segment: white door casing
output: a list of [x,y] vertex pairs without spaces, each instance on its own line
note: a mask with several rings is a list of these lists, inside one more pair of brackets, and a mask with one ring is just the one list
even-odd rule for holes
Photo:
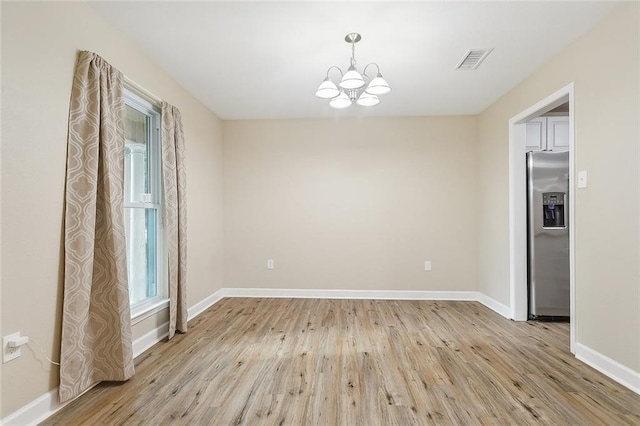
[[569,102],[569,132],[568,145],[570,153],[569,158],[569,226],[570,268],[570,351],[575,354],[576,324],[579,320],[576,315],[575,244],[575,164],[576,150],[574,138],[574,85],[571,83],[516,115],[509,120],[509,229],[510,275],[510,302],[511,318],[517,321],[527,321],[527,272],[526,197],[526,168],[525,164],[526,140],[526,122],[564,103]]

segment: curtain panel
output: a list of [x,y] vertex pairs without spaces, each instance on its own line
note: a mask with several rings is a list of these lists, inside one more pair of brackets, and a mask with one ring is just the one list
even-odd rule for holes
[[78,56],[70,103],[68,132],[64,235],[65,261],[59,396],[62,403],[73,398],[101,380],[123,381],[133,376],[134,372],[126,257],[126,248],[123,213],[124,164],[124,120],[123,75],[95,53],[83,51]]
[[186,332],[188,319],[186,291],[186,247],[187,243],[186,212],[186,184],[184,160],[185,156],[185,143],[180,111],[175,107],[162,101],[162,145],[163,177],[165,216],[165,228],[166,244],[168,252],[168,279],[170,300],[169,313],[169,340],[173,337],[176,331]]

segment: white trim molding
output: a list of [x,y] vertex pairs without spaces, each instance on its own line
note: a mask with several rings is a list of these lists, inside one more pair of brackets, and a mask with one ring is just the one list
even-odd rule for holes
[[478,301],[477,292],[471,291],[410,291],[376,290],[349,290],[327,289],[276,289],[254,288],[224,288],[224,297],[281,298],[307,298],[330,299],[368,299],[391,300],[439,300],[462,301]]
[[207,309],[212,306],[226,296],[227,289],[221,289],[193,305],[192,307],[188,308],[188,320],[195,318]]
[[576,349],[575,354],[576,358],[636,393],[640,395],[640,372],[635,371],[600,353],[580,343],[576,343]]
[[314,289],[310,290],[294,289],[237,288],[224,288],[223,290],[224,297],[283,298],[307,298],[330,299],[363,299],[386,300],[432,300],[455,301],[477,301],[505,318],[510,318],[510,308],[503,304],[482,293],[474,291],[427,291],[397,290],[393,291],[385,290],[362,290]]
[[138,356],[157,343],[161,341],[168,336],[169,327],[169,323],[167,321],[144,335],[136,339],[133,343],[133,354],[134,358]]
[[58,386],[27,404],[3,419],[0,423],[5,426],[13,426],[36,425],[50,416],[67,404],[58,404]]
[[477,301],[505,318],[510,319],[511,311],[510,307],[501,303],[494,299],[484,294],[485,293],[478,292]]

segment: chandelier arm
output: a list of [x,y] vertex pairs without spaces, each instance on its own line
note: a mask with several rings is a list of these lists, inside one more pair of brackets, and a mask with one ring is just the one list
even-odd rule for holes
[[377,73],[380,74],[380,72],[379,65],[377,63],[373,63],[373,62],[368,64],[364,67],[363,74],[364,75],[368,76],[366,73],[367,68],[371,65],[375,65],[377,70]]
[[336,69],[341,73],[341,79],[343,75],[344,75],[341,69],[337,66],[332,66],[328,68],[327,72],[326,77],[329,78],[329,74],[331,70],[335,68]]

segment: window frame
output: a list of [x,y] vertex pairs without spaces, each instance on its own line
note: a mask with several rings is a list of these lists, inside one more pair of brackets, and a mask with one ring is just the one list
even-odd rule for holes
[[[123,91],[125,108],[128,106],[150,118],[150,124],[147,129],[149,141],[147,148],[148,163],[156,166],[149,166],[149,192],[152,199],[134,202],[123,200],[123,210],[127,208],[134,209],[154,209],[156,213],[156,254],[155,259],[156,295],[130,305],[132,324],[135,324],[169,307],[167,259],[167,253],[165,249],[164,218],[164,200],[162,187],[161,116],[161,106],[140,96],[133,87],[128,87],[126,83]],[[127,143],[125,139],[125,148]]]

